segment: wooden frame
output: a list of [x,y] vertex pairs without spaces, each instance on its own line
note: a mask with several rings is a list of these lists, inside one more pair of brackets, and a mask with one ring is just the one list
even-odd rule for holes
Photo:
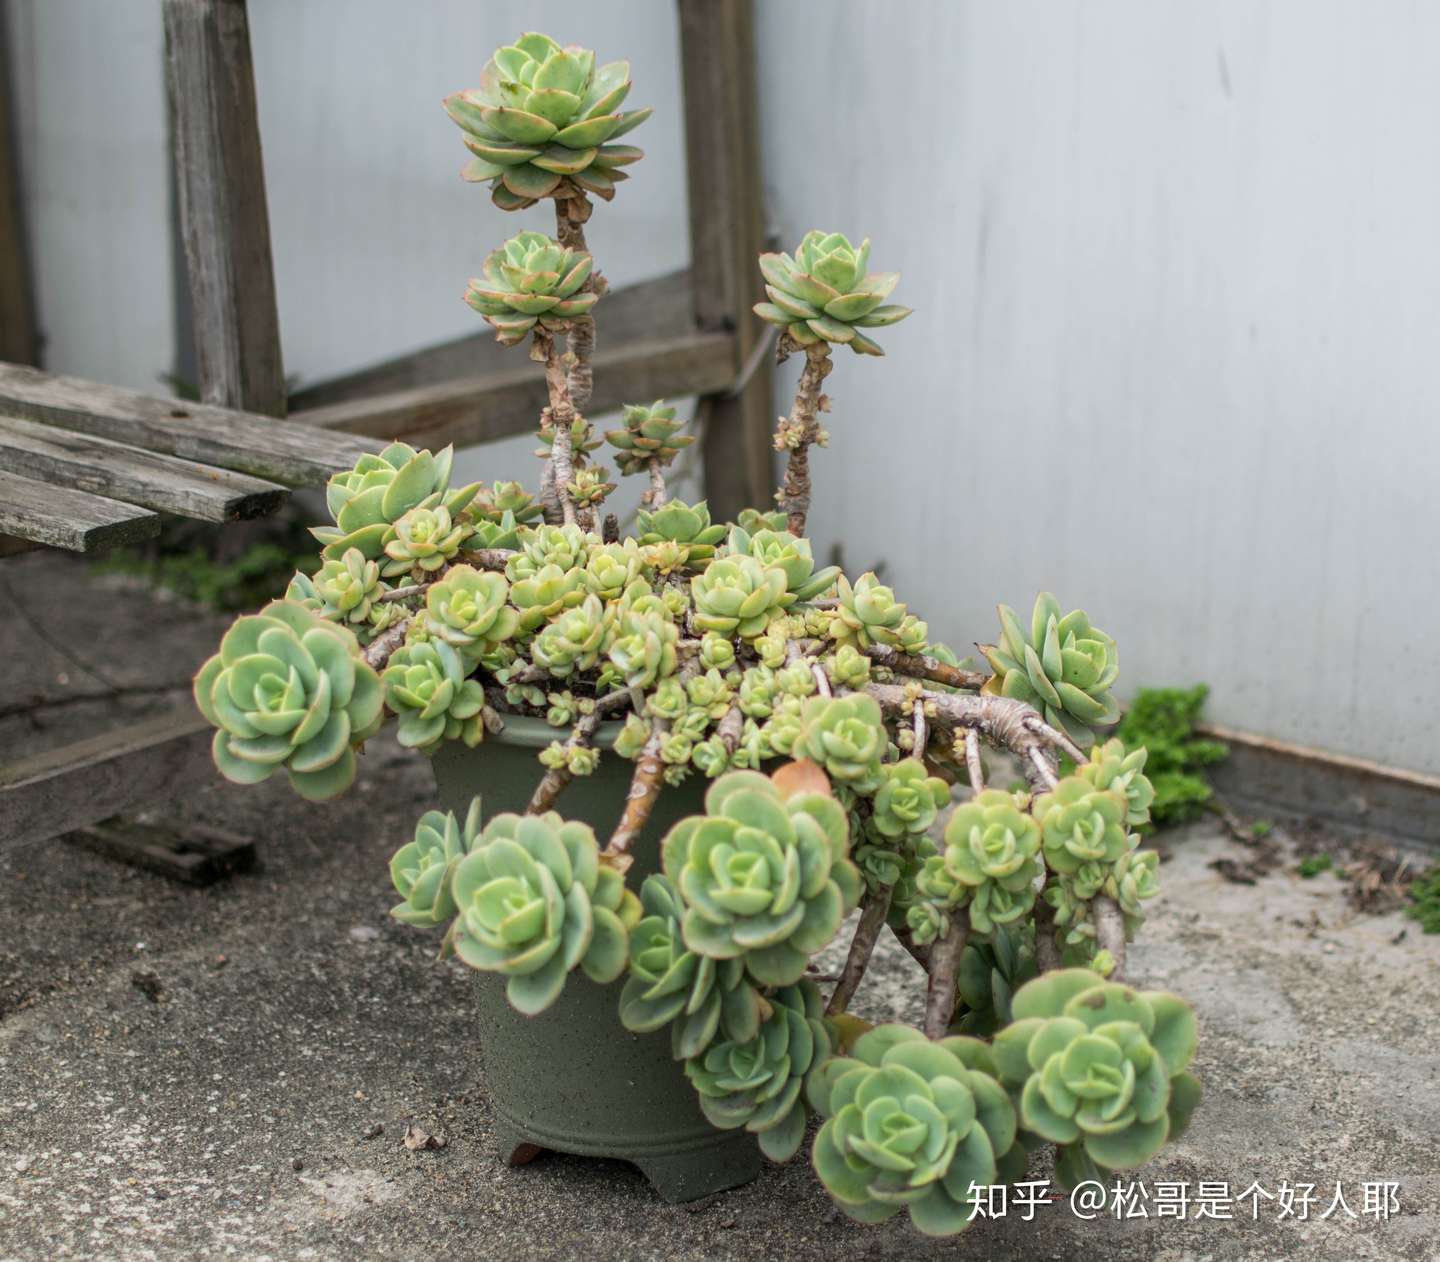
[[[179,405],[92,383],[0,366],[0,417],[20,418],[1,439],[25,456],[25,477],[11,476],[30,505],[9,524],[73,547],[156,529],[155,509],[202,505],[168,457],[237,471],[236,501],[204,500],[209,517],[262,512],[270,492],[254,478],[290,484],[312,481],[350,463],[357,447],[397,436],[423,445],[481,443],[532,429],[546,397],[540,366],[502,354],[489,333],[462,337],[286,396],[245,0],[163,0],[167,86],[175,143],[176,179],[203,405]],[[662,396],[701,395],[707,498],[721,520],[747,506],[768,506],[772,488],[769,367],[761,363],[740,380],[761,335],[748,307],[758,287],[753,260],[763,244],[753,73],[751,0],[679,0],[692,265],[687,270],[606,295],[595,362],[594,413]],[[202,721],[187,708],[0,770],[0,841],[38,838],[82,826],[164,791],[203,758]],[[34,327],[24,286],[23,257],[4,141],[4,101],[0,103],[0,274],[9,304],[0,313],[0,357],[33,359]],[[93,490],[118,486],[126,470],[100,471],[107,440],[147,451],[128,455],[128,491],[143,502],[119,513]],[[38,524],[44,496],[64,493],[69,511]],[[162,502],[144,483],[157,472],[175,474]],[[83,508],[90,513],[89,534],[63,529]],[[255,415],[283,416],[288,408],[311,432]],[[90,436],[91,442],[58,439],[43,428]],[[0,533],[0,556],[24,546]],[[69,787],[81,775],[88,782],[83,795]]]

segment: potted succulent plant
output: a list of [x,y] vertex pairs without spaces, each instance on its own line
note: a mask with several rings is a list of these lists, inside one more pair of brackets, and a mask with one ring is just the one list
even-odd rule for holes
[[[621,111],[629,68],[532,33],[495,52],[477,87],[445,102],[475,158],[464,171],[506,211],[554,201],[556,236],[526,229],[489,255],[465,298],[509,342],[544,363],[549,400],[538,421],[545,468],[536,497],[512,482],[452,487],[451,456],[395,444],[331,479],[319,568],[258,614],[239,618],[196,678],[196,702],[216,727],[214,761],[229,779],[254,784],[283,769],[302,796],[327,799],[354,779],[356,750],[393,717],[399,741],[432,758],[442,809],[428,810],[390,865],[402,922],[444,930],[442,948],[478,971],[483,1053],[506,1156],[518,1163],[544,1147],[628,1157],[676,1200],[731,1186],[800,1151],[812,1115],[823,1119],[810,1147],[817,1175],[846,1215],[871,1223],[904,1211],[922,1232],[962,1231],[986,1185],[1023,1178],[1031,1152],[1055,1144],[1057,1178],[1069,1184],[1142,1165],[1185,1126],[1200,1089],[1188,1072],[1197,1028],[1184,1001],[1124,984],[1125,950],[1156,887],[1156,854],[1138,847],[1152,794],[1143,751],[1095,735],[1117,718],[1115,641],[1044,593],[1026,623],[1006,605],[983,665],[959,661],[878,578],[817,566],[804,532],[832,352],[882,353],[871,333],[910,314],[888,301],[898,277],[869,271],[869,245],[822,231],[758,262],[767,298],[754,311],[779,330],[778,354],[805,356],[793,404],[775,436],[786,463],[776,511],[748,510],[733,524],[667,496],[666,469],[692,438],[664,402],[628,407],[607,440],[621,472],[648,479],[634,535],[620,538],[587,407],[596,307],[606,288],[584,244],[591,194],[608,200],[639,150],[612,143],[649,114]],[[881,933],[894,934],[927,977],[924,1028],[862,1022],[847,1011]],[[812,961],[850,922],[851,941],[828,995]],[[1001,757],[1018,764],[1019,777],[992,784]]]

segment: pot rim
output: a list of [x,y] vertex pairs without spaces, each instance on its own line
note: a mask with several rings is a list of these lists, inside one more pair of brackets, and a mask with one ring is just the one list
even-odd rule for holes
[[[572,726],[556,727],[536,716],[502,714],[503,730],[492,736],[487,734],[486,740],[508,745],[532,748],[545,748],[554,741],[567,739]],[[591,742],[596,748],[611,749],[623,726],[623,722],[611,720],[599,725]]]

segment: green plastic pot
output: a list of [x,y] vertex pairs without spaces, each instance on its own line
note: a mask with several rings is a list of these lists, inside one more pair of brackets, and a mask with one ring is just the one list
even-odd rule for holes
[[[506,1001],[503,976],[477,972],[481,1059],[495,1113],[500,1156],[512,1165],[524,1164],[544,1150],[627,1160],[637,1166],[665,1200],[689,1201],[746,1183],[758,1176],[761,1160],[754,1137],[744,1131],[719,1131],[705,1119],[679,1062],[672,1059],[669,1031],[640,1036],[625,1030],[618,1017],[619,983],[598,986],[577,970],[554,1005],[534,1018],[517,1013]],[[471,750],[458,741],[445,742],[431,759],[442,805],[462,817],[473,795],[480,794],[486,819],[498,812],[523,812],[542,773],[536,752],[556,738],[556,729],[537,719],[509,715],[503,732]],[[607,752],[592,776],[574,778],[555,804],[562,815],[591,825],[602,846],[621,815],[634,764]],[[702,811],[706,779],[694,775],[682,785],[663,789],[649,822],[631,851],[635,861],[627,877],[631,889],[659,868],[659,842],[677,819]],[[621,725],[607,723],[598,732],[596,746],[608,750]]]

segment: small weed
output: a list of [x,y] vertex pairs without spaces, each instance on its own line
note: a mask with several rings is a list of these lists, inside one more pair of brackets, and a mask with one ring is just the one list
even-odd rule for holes
[[1208,694],[1208,686],[1201,684],[1189,689],[1175,688],[1141,689],[1130,706],[1116,732],[1128,749],[1143,745],[1149,750],[1145,771],[1155,787],[1156,796],[1151,809],[1153,826],[1164,826],[1196,819],[1208,806],[1214,795],[1204,769],[1228,757],[1228,748],[1221,742],[1196,737],[1193,733]]
[[1412,902],[1406,909],[1408,915],[1420,922],[1423,930],[1426,934],[1440,933],[1440,864],[1432,867],[1421,877],[1409,884],[1408,892]]
[[1305,857],[1300,862],[1297,869],[1298,873],[1302,878],[1309,879],[1333,868],[1333,858],[1327,853],[1320,853]]

